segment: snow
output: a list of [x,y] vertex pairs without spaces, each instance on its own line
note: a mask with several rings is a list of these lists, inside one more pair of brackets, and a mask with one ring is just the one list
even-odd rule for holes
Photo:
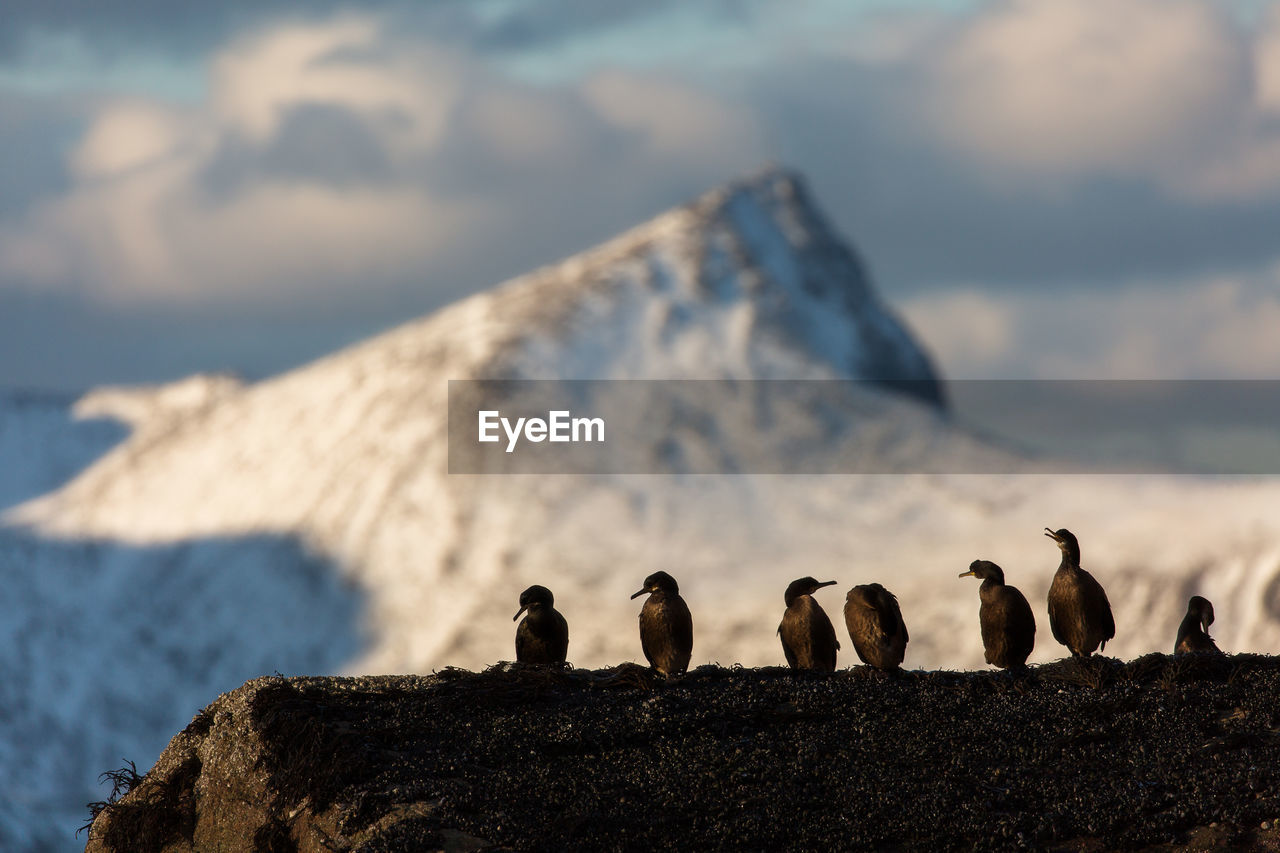
[[[0,685],[0,757],[28,771],[0,809],[0,848],[71,849],[86,801],[106,796],[95,776],[129,758],[148,768],[169,738],[218,693],[261,674],[426,672],[449,664],[475,669],[512,656],[518,593],[533,582],[550,586],[570,626],[570,660],[594,668],[640,657],[632,593],[651,571],[665,568],[679,580],[695,621],[694,663],[781,664],[776,631],[786,584],[803,574],[840,582],[816,597],[838,622],[844,589],[874,579],[897,593],[911,633],[907,667],[983,668],[976,582],[956,578],[975,557],[995,560],[1032,601],[1040,624],[1033,663],[1057,658],[1042,604],[1059,555],[1042,528],[1070,527],[1080,538],[1085,564],[1109,590],[1120,630],[1106,652],[1126,657],[1169,648],[1189,594],[1204,594],[1216,604],[1214,635],[1226,651],[1268,651],[1280,645],[1280,487],[1269,481],[1142,476],[920,474],[922,457],[968,471],[1021,463],[958,432],[932,408],[879,393],[855,395],[844,424],[792,382],[730,410],[690,408],[698,428],[653,436],[653,475],[463,476],[446,473],[447,380],[480,378],[933,378],[927,356],[874,293],[851,252],[836,240],[793,175],[771,172],[709,194],[603,245],[279,377],[247,386],[226,377],[196,377],[167,387],[97,390],[74,404],[0,402],[0,451],[11,505],[0,531],[0,564],[10,605],[0,619],[5,680]],[[871,458],[898,474],[691,476],[678,472],[696,454],[712,455],[731,469],[827,471],[843,458]]]

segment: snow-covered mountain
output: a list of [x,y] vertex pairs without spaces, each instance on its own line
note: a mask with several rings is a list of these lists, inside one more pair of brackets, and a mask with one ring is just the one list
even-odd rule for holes
[[[1108,586],[1120,628],[1108,652],[1128,657],[1169,647],[1187,595],[1199,591],[1215,602],[1223,648],[1269,650],[1280,645],[1280,485],[1165,477],[917,474],[923,459],[945,459],[974,472],[1019,462],[955,430],[935,405],[943,396],[925,354],[873,291],[854,256],[829,229],[795,175],[773,170],[711,193],[605,244],[282,376],[250,385],[207,376],[155,389],[97,389],[62,414],[70,447],[85,441],[76,425],[120,422],[129,432],[74,458],[84,471],[29,479],[31,498],[8,512],[0,538],[0,566],[11,606],[1,619],[0,756],[28,768],[20,801],[0,799],[0,848],[29,846],[53,824],[64,848],[99,773],[129,757],[148,767],[168,737],[217,693],[265,672],[422,672],[449,664],[475,668],[511,656],[518,594],[529,583],[549,585],[570,624],[570,660],[584,667],[640,658],[632,593],[658,567],[678,577],[695,620],[694,662],[780,664],[776,628],[787,582],[809,573],[841,584],[818,598],[838,620],[843,588],[876,579],[897,592],[912,635],[907,667],[981,667],[976,583],[955,577],[976,557],[995,559],[1038,606],[1038,662],[1059,656],[1041,606],[1058,553],[1041,528],[1070,526],[1081,538],[1086,565]],[[464,476],[447,474],[447,380],[482,378],[910,379],[917,398],[868,389],[848,400],[841,430],[814,427],[832,413],[785,382],[770,385],[764,441],[738,441],[718,408],[695,412],[702,429],[676,437],[690,453],[718,451],[727,470],[756,470],[780,453],[835,460],[868,453],[905,473],[889,476],[690,476],[656,461],[653,475]]]

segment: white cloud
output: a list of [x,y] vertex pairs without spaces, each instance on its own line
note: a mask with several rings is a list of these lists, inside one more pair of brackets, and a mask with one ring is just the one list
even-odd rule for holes
[[213,114],[222,126],[237,129],[262,142],[277,134],[289,108],[310,104],[341,108],[377,125],[386,137],[414,150],[433,147],[446,132],[450,114],[460,97],[464,78],[469,72],[465,58],[433,44],[397,42],[371,18],[341,18],[326,24],[278,27],[246,38],[220,53],[212,62]]
[[[713,184],[762,159],[752,119],[670,81],[604,74],[553,90],[519,85],[455,51],[388,32],[376,18],[343,17],[323,23],[281,25],[243,37],[211,58],[208,98],[193,107],[137,98],[107,100],[70,157],[71,189],[30,207],[16,225],[0,226],[0,276],[53,288],[70,287],[109,300],[251,300],[374,290],[407,281],[443,278],[476,254],[493,255],[554,224],[572,230],[597,217],[590,200],[631,195],[639,203],[668,175],[699,171]],[[304,124],[307,114],[325,116],[329,124]],[[581,206],[548,197],[560,194],[580,197]],[[547,212],[565,219],[547,224]]]
[[945,371],[950,376],[956,369],[966,374],[978,375],[1010,357],[1010,350],[1014,343],[1014,325],[1016,320],[1011,305],[991,298],[977,290],[958,289],[907,302],[903,307],[913,328],[933,352],[941,357]]
[[1139,283],[1109,291],[1063,289],[1053,292],[1004,296],[972,290],[909,300],[902,309],[935,353],[950,378],[1012,378],[1079,379],[1280,378],[1280,266],[1259,277],[1210,277],[1161,284]]
[[935,59],[916,53],[903,61],[926,69],[917,95],[928,127],[943,143],[981,165],[990,179],[1007,184],[1059,185],[1100,175],[1150,182],[1175,195],[1205,200],[1240,199],[1274,194],[1280,187],[1280,142],[1273,128],[1280,97],[1280,6],[1272,3],[1262,25],[1252,30],[1242,28],[1225,3],[1208,0],[997,0],[954,22],[950,33],[928,47],[938,53]]
[[1257,102],[1260,108],[1271,114],[1280,113],[1280,3],[1272,3],[1266,10],[1256,41],[1254,54]]
[[92,125],[73,156],[74,172],[85,178],[106,178],[138,168],[145,168],[176,151],[186,133],[180,114],[175,110],[144,101],[121,101],[106,112]]

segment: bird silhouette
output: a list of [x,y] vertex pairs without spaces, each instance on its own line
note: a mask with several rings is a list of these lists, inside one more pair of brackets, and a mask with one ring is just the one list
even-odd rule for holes
[[642,588],[630,597],[634,599],[645,594],[649,595],[639,615],[640,638],[643,652],[653,669],[668,675],[686,672],[691,656],[693,641],[693,629],[690,611],[679,593],[678,584],[672,576],[664,571],[658,571],[646,577]]
[[1087,657],[1096,649],[1105,649],[1105,643],[1115,636],[1115,623],[1106,593],[1098,581],[1089,573],[1080,567],[1080,550],[1077,538],[1067,529],[1053,531],[1046,527],[1046,535],[1057,543],[1062,555],[1060,564],[1054,575],[1048,595],[1048,610],[1052,634],[1057,641],[1066,646],[1074,656]]
[[1174,655],[1192,652],[1204,652],[1221,653],[1213,639],[1208,635],[1208,629],[1215,619],[1212,603],[1200,596],[1192,596],[1189,601],[1187,612],[1180,625],[1176,637]]
[[1024,595],[1016,588],[1005,584],[1003,569],[993,562],[976,559],[960,577],[974,576],[983,580],[979,588],[980,601],[979,618],[986,662],[1004,669],[1023,667],[1034,647],[1035,623],[1031,608]]
[[516,660],[521,663],[552,664],[564,663],[567,655],[568,631],[566,619],[554,608],[554,598],[552,592],[544,586],[534,585],[523,591],[519,600],[520,608],[513,618],[513,622],[527,613],[516,630]]
[[835,584],[836,581],[819,582],[811,576],[794,580],[787,588],[784,595],[786,609],[778,629],[787,663],[794,669],[835,671],[837,651],[840,647],[833,625],[823,609],[812,596],[817,589]]
[[879,583],[854,586],[847,595],[844,611],[846,626],[856,653],[864,663],[881,670],[893,670],[899,667],[904,657],[909,636],[896,597]]

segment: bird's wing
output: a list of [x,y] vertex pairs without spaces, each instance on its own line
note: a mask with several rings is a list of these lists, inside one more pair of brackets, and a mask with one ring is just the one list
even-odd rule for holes
[[979,609],[979,617],[981,633],[987,662],[992,663],[993,651],[998,655],[1002,650],[1004,635],[1002,629],[1007,608],[1004,601],[983,601]]
[[1020,643],[1024,642],[1028,656],[1034,648],[1034,638],[1036,629],[1034,615],[1029,603],[1020,590],[1012,587],[1004,587],[1009,592],[1005,595],[1010,635],[1019,639]]
[[798,660],[797,656],[784,637],[782,641],[782,645],[785,659],[791,668],[798,668]]
[[1108,598],[1102,585],[1088,572],[1081,570],[1081,574],[1086,578],[1085,585],[1088,590],[1087,594],[1091,600],[1091,610],[1096,606],[1101,617],[1102,639],[1099,648],[1105,648],[1106,641],[1113,638],[1115,634],[1115,625],[1113,613]]
[[1059,576],[1055,575],[1047,597],[1047,606],[1052,636],[1059,644],[1066,645],[1067,641],[1060,612],[1060,599],[1065,593],[1064,587],[1065,581],[1060,582]]
[[562,614],[557,611],[554,611],[559,630],[559,638],[562,643],[563,648],[559,650],[559,656],[567,658],[567,651],[569,639],[567,622]]
[[1101,599],[1105,606],[1104,632],[1105,636],[1103,643],[1105,645],[1106,640],[1114,638],[1116,629],[1113,613],[1108,599],[1103,589],[1099,584],[1098,588],[1101,595]]
[[1028,601],[1021,591],[1012,587],[1006,587],[1011,594],[1008,598],[1011,621],[1020,628],[1024,628],[1034,635],[1036,628],[1034,614]]
[[693,627],[691,614],[685,602],[680,597],[673,602],[675,606],[672,618],[674,636],[681,647],[691,649],[693,644]]
[[646,602],[639,615],[639,626],[642,651],[646,659],[651,666],[656,666],[654,655],[654,646],[661,628],[660,622],[657,618],[656,605],[651,607],[650,602]]
[[886,589],[877,585],[878,589],[874,604],[877,613],[882,634],[886,636],[891,636],[901,631],[903,643],[909,642],[909,635],[896,597]]
[[527,656],[529,649],[529,632],[524,621],[522,621],[517,629],[515,640],[516,660],[521,662]]

